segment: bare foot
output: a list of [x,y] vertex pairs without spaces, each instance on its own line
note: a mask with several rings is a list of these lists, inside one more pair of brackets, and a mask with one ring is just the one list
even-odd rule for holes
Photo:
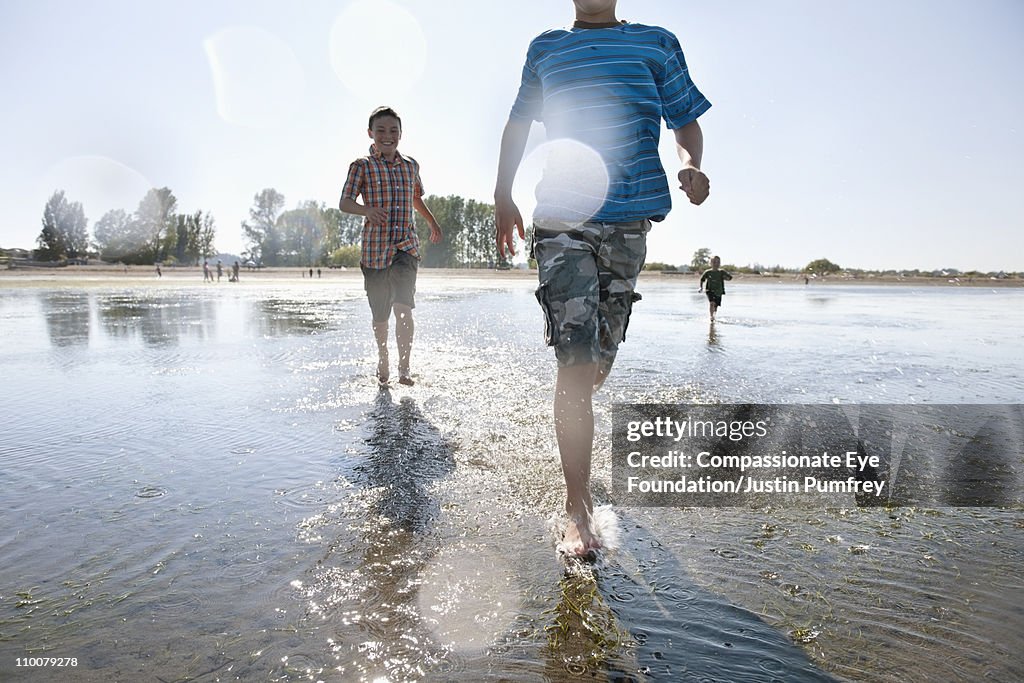
[[376,372],[376,378],[381,386],[387,386],[389,379],[388,357],[386,355],[380,357]]
[[566,551],[580,557],[592,556],[594,552],[602,547],[601,541],[594,528],[592,516],[588,514],[580,516],[571,516],[567,525],[562,544]]
[[409,369],[407,368],[404,369],[400,367],[399,370],[399,383],[408,386],[413,386],[415,383],[411,376]]

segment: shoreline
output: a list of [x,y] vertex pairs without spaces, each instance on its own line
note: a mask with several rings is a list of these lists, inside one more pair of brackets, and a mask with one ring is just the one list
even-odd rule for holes
[[[66,286],[91,286],[129,284],[170,285],[189,284],[203,286],[202,267],[163,268],[163,277],[157,277],[154,269],[148,266],[132,266],[128,267],[87,265],[59,267],[24,267],[0,270],[0,287],[61,285]],[[894,286],[1015,288],[1024,286],[1024,279],[955,278],[876,276],[843,277],[835,276],[813,278],[805,286],[803,276],[791,275],[774,276],[734,274],[732,284],[771,284],[813,287],[853,285],[879,285]],[[321,268],[321,277],[308,278],[308,269],[292,267],[274,267],[251,271],[241,270],[239,284],[282,282],[342,281],[361,278],[361,271],[356,268],[339,269]],[[421,268],[418,276],[424,280],[446,279],[479,280],[498,282],[536,281],[538,271],[527,269],[500,270],[484,269]],[[694,273],[678,273],[664,274],[660,271],[643,271],[640,276],[641,281],[687,282],[696,285],[700,275]],[[218,284],[231,284],[226,274]]]

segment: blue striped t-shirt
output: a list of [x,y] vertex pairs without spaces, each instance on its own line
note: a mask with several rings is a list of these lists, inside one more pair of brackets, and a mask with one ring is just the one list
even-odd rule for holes
[[[678,129],[694,120],[712,106],[691,81],[680,44],[672,33],[660,27],[626,23],[614,27],[557,29],[545,32],[531,42],[523,70],[521,87],[511,112],[513,118],[542,121],[549,139],[570,138],[594,149],[603,160],[608,176],[608,189],[602,204],[599,198],[590,220],[604,222],[627,222],[645,219],[663,220],[671,208],[671,195],[658,150],[662,118],[670,129]],[[538,202],[536,215],[557,218],[565,191],[545,191],[544,185],[551,182],[548,171],[537,190]]]

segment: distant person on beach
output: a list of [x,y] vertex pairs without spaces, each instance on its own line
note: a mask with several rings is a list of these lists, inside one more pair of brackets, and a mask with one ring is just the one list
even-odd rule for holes
[[232,266],[232,271],[233,281],[237,283],[239,280],[239,273],[240,269],[239,262],[235,261]]
[[203,266],[204,282],[211,281],[213,280],[211,272],[208,261],[204,259]]
[[[342,211],[364,216],[360,264],[372,318],[372,326],[378,352],[376,376],[382,387],[389,382],[388,324],[392,312],[396,320],[395,331],[398,359],[399,383],[413,385],[410,368],[411,352],[414,334],[413,310],[416,279],[420,257],[420,246],[413,219],[414,208],[429,223],[431,242],[438,243],[442,237],[441,228],[422,199],[423,189],[418,161],[399,153],[397,147],[402,135],[402,123],[397,113],[389,107],[378,107],[369,116],[368,136],[373,140],[368,155],[352,161],[342,192],[339,206]],[[361,195],[362,203],[355,201]]]
[[160,264],[156,264],[156,272],[158,276],[158,278],[162,278],[162,271],[161,266]]
[[598,153],[610,180],[601,206],[583,217],[567,214],[557,199],[581,194],[575,187],[558,188],[559,178],[575,176],[571,167],[559,177],[547,169],[537,191],[538,202],[534,216],[532,254],[537,261],[540,285],[536,293],[544,313],[547,343],[555,348],[558,364],[553,413],[567,495],[565,508],[569,518],[561,548],[584,557],[603,546],[593,519],[593,504],[589,486],[594,426],[592,395],[609,375],[634,302],[640,298],[634,287],[646,257],[646,236],[653,222],[664,220],[671,207],[671,193],[658,153],[662,118],[673,132],[681,164],[677,180],[692,204],[701,204],[709,194],[709,179],[700,169],[704,139],[697,118],[711,106],[691,81],[677,37],[663,28],[620,21],[616,16],[616,0],[573,0],[576,21],[571,28],[550,30],[533,39],[528,49],[519,91],[502,136],[495,196],[498,260],[514,254],[513,228],[525,239],[524,222],[511,193],[533,120],[543,122],[549,140],[565,139],[579,142]]
[[722,297],[725,293],[724,281],[732,279],[732,275],[726,271],[720,269],[720,257],[716,255],[711,258],[711,267],[701,275],[698,291],[705,291],[708,299],[711,322],[715,321],[716,313],[722,302]]
[[220,282],[223,272],[223,268],[222,263],[220,259],[218,259],[216,266],[217,282]]

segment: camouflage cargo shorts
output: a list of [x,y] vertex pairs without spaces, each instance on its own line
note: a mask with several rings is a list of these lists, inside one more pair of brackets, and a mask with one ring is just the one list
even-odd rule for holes
[[619,345],[624,340],[633,303],[641,298],[635,290],[637,277],[644,264],[646,256],[646,235],[650,228],[649,220],[627,223],[602,223],[590,222],[575,226],[552,221],[535,222],[530,255],[537,261],[540,285],[535,293],[544,313],[546,343],[554,347],[559,365],[565,366],[598,362],[604,372],[610,371]]

